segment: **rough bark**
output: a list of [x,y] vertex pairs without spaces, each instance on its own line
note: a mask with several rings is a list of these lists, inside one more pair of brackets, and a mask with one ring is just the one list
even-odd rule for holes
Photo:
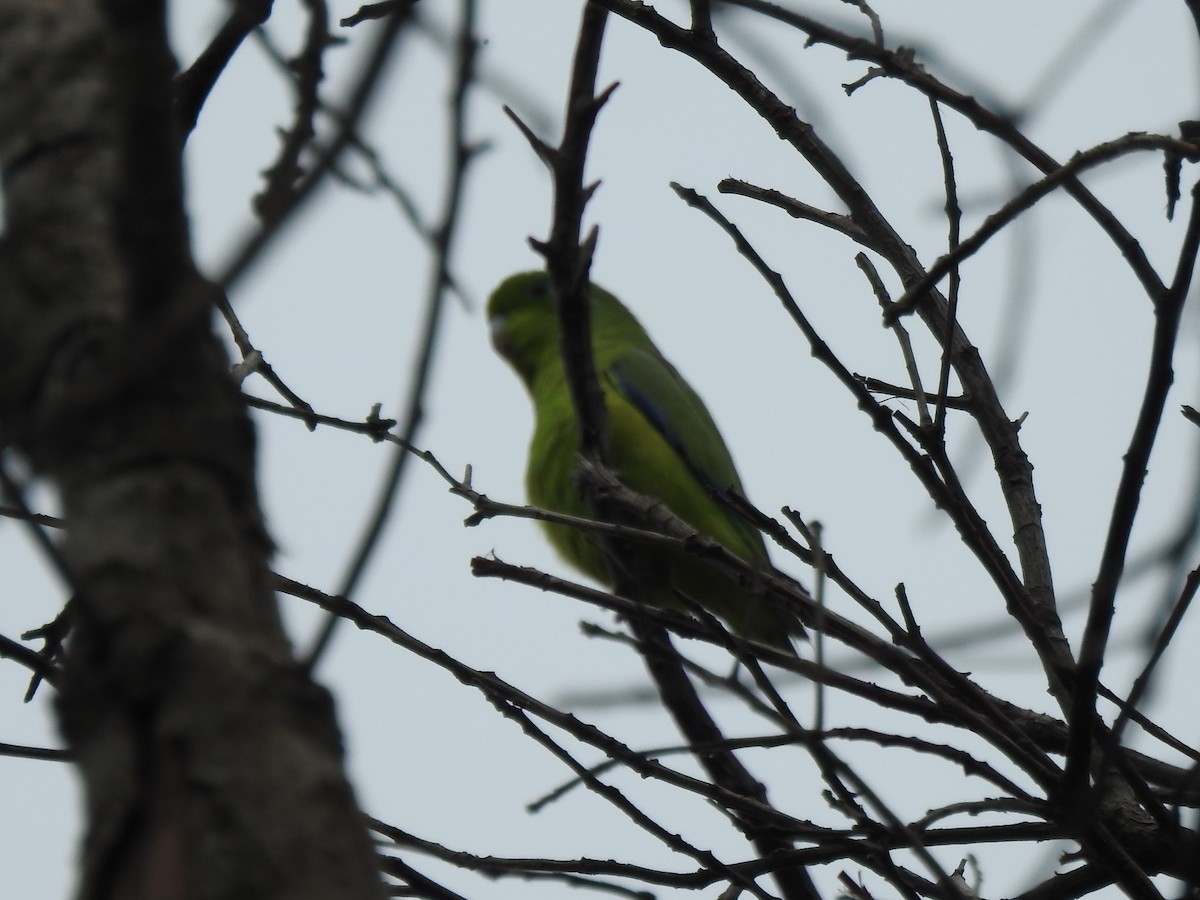
[[16,448],[59,492],[68,527],[60,546],[63,574],[72,589],[57,708],[85,787],[88,823],[78,895],[89,898],[383,897],[376,857],[342,769],[342,747],[328,696],[293,659],[268,581],[271,547],[255,497],[253,430],[209,320],[215,288],[200,279],[191,260],[182,191],[181,144],[170,97],[174,65],[166,42],[162,1],[0,0],[0,152],[6,229],[0,249],[0,425],[5,446]]

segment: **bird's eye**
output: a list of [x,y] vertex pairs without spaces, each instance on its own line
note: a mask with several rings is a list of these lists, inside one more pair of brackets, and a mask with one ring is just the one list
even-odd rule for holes
[[544,280],[533,283],[530,290],[531,295],[536,298],[543,298],[549,296],[550,292],[550,281]]

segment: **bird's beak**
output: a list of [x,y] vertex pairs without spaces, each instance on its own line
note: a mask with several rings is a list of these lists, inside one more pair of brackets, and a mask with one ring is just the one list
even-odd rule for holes
[[504,332],[507,321],[505,315],[494,315],[489,320],[490,342],[495,350],[502,356],[506,356],[505,349],[506,343],[504,337]]

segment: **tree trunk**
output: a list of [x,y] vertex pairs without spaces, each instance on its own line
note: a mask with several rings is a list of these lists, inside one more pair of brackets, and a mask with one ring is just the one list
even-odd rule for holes
[[210,319],[216,289],[199,277],[191,260],[182,191],[181,144],[170,93],[174,63],[167,46],[162,1],[0,0],[0,146],[7,231],[0,249],[0,421],[5,445],[16,449],[59,490],[67,527],[57,558],[72,595],[64,621],[69,632],[56,685],[61,726],[85,782],[88,822],[79,897],[382,898],[384,892],[371,842],[342,770],[342,749],[329,697],[293,659],[269,584],[270,543],[256,502],[253,431]]

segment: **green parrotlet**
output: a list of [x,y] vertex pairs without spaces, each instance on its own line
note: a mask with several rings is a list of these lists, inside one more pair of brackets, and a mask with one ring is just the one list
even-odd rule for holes
[[[740,492],[742,486],[728,449],[703,401],[661,353],[631,312],[612,294],[593,284],[589,287],[593,358],[606,407],[610,460],[621,481],[636,492],[660,499],[681,520],[749,563],[772,570],[761,533],[714,498],[711,493],[731,487]],[[578,517],[594,518],[575,475],[579,445],[577,425],[561,356],[553,285],[547,272],[527,272],[505,279],[490,296],[487,309],[493,345],[518,373],[532,397],[535,419],[526,478],[529,500],[538,507]],[[646,580],[643,599],[668,608],[685,609],[676,592],[723,619],[733,631],[744,637],[791,650],[790,637],[805,635],[799,620],[757,598],[710,562],[679,549],[639,549],[638,571]],[[550,541],[567,561],[593,579],[611,586],[611,572],[594,534],[560,524],[545,524]]]

